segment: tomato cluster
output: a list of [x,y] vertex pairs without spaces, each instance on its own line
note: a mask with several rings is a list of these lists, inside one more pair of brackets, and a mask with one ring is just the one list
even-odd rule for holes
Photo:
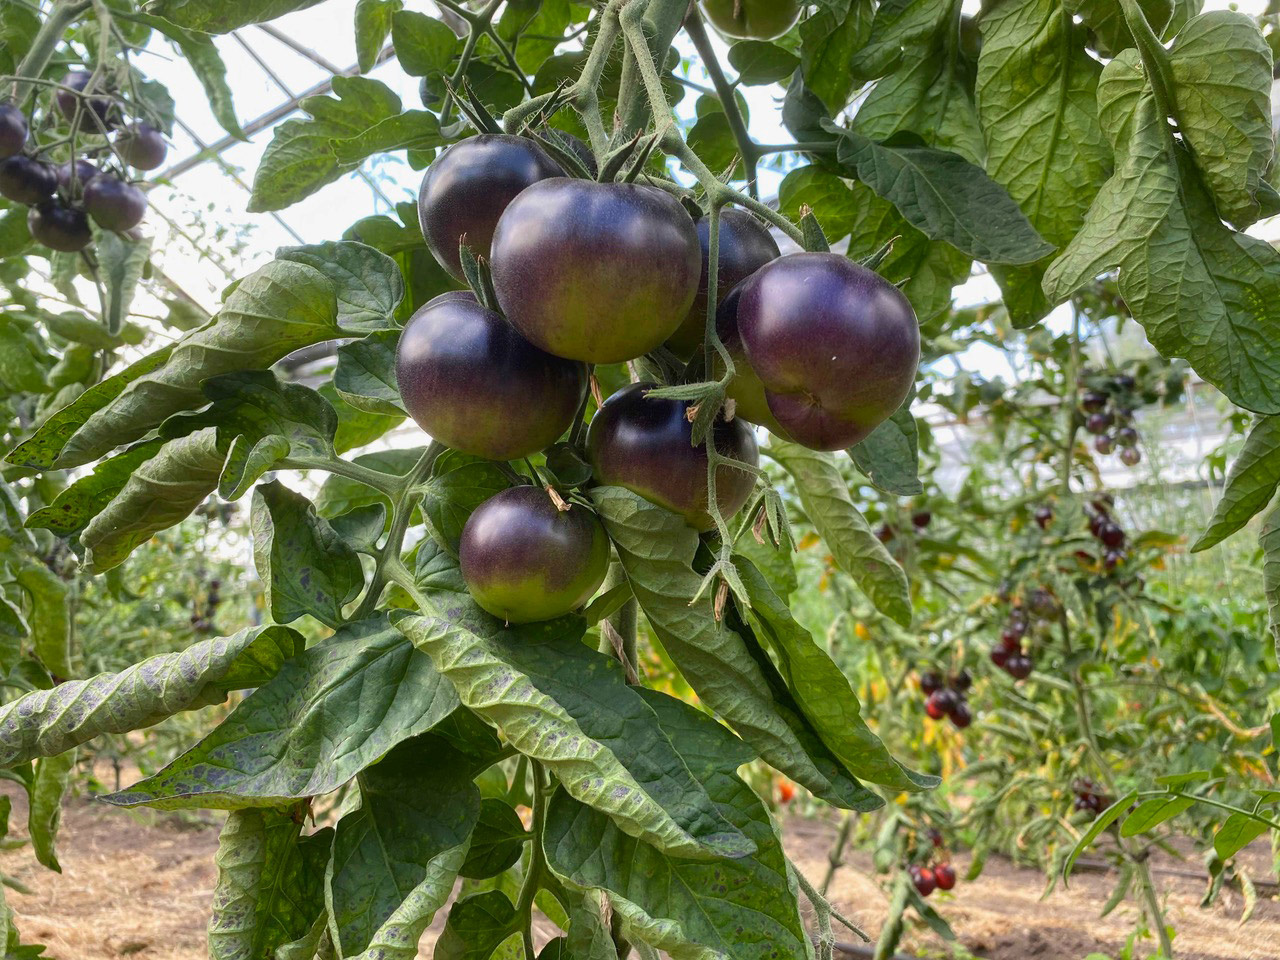
[[[549,448],[567,432],[575,444],[594,364],[618,364],[656,353],[692,359],[685,376],[706,375],[702,346],[711,287],[709,263],[711,217],[695,221],[675,194],[649,184],[592,180],[568,175],[567,140],[483,133],[448,147],[430,166],[419,191],[418,213],[426,245],[443,268],[475,289],[442,294],[418,309],[404,329],[397,352],[396,375],[403,406],[427,434],[458,451],[497,461],[521,460]],[[834,253],[781,254],[769,231],[748,212],[725,209],[719,218],[715,327],[736,365],[726,403],[709,430],[718,454],[755,470],[759,455],[752,422],[815,449],[840,449],[856,443],[898,409],[914,382],[920,348],[917,320],[903,295],[875,272]],[[586,505],[528,487],[506,491],[479,507],[464,529],[461,554],[463,575],[481,607],[510,621],[541,620],[579,607],[598,587],[608,559],[607,539]],[[624,487],[680,515],[700,533],[715,527],[708,495],[709,448],[694,442],[695,403],[651,395],[658,383],[640,382],[625,387],[599,405],[578,452],[598,483]],[[716,508],[726,518],[742,509],[756,485],[751,471],[720,464],[715,472]]]
[[[101,229],[125,233],[141,223],[147,208],[146,195],[140,188],[102,166],[77,156],[58,165],[43,157],[40,148],[30,149],[28,117],[13,103],[1,103],[0,108],[0,196],[28,207],[28,228],[34,240],[55,251],[74,252],[83,249],[92,240],[90,217]],[[94,123],[82,124],[89,134],[115,131],[109,148],[120,162],[141,171],[159,168],[168,150],[162,134],[144,121],[123,126],[116,104],[108,97],[77,97],[72,91],[84,91],[92,76],[80,70],[67,75],[55,98],[57,109],[67,121],[76,121],[79,113],[93,114]]]
[[1126,400],[1137,385],[1132,375],[1122,374],[1111,378],[1101,388],[1087,389],[1080,400],[1080,406],[1085,415],[1084,428],[1095,436],[1094,447],[1099,454],[1111,454],[1118,447],[1120,460],[1127,466],[1136,466],[1141,460],[1141,454],[1137,447],[1140,437],[1134,425],[1134,409]]
[[939,863],[932,866],[912,865],[909,869],[909,875],[917,891],[921,896],[926,897],[938,889],[949,891],[954,888],[957,878],[953,867],[948,863]]
[[932,720],[941,720],[944,716],[949,717],[954,726],[960,729],[968,728],[972,721],[972,716],[967,703],[967,694],[972,685],[972,678],[968,671],[963,669],[958,673],[949,677],[945,682],[940,674],[932,671],[924,673],[919,677],[919,688],[926,695],[925,712]]
[[1072,809],[1077,812],[1088,812],[1090,820],[1094,818],[1111,804],[1112,800],[1097,784],[1090,780],[1080,779],[1073,783],[1072,788],[1075,798]]
[[[1099,543],[1103,550],[1102,559],[1105,570],[1113,570],[1123,562],[1126,556],[1127,534],[1111,514],[1111,503],[1109,497],[1098,497],[1091,502],[1091,509],[1087,513],[1090,533]],[[1093,556],[1086,551],[1080,551],[1083,555],[1082,559],[1093,560]]]

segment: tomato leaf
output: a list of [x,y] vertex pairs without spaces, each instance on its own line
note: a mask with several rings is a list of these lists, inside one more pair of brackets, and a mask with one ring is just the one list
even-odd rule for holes
[[344,607],[359,595],[364,586],[364,577],[359,557],[351,546],[338,537],[327,520],[317,515],[311,501],[274,481],[256,486],[253,496],[252,524],[255,561],[258,573],[266,588],[267,602],[273,618],[277,623],[288,623],[306,614],[333,628],[342,623]]
[[687,857],[740,856],[752,849],[750,842],[719,815],[708,796],[692,777],[635,688],[627,685],[620,663],[583,645],[584,621],[572,616],[540,623],[507,626],[480,610],[469,597],[454,560],[427,545],[419,553],[418,584],[429,607],[423,616],[399,615],[394,622],[453,684],[463,703],[500,728],[514,747],[546,764],[572,794],[664,849]]
[[223,34],[251,24],[266,22],[295,11],[306,9],[317,4],[321,0],[216,0],[155,0],[147,5],[150,12],[180,27],[211,34]]
[[606,818],[558,790],[548,809],[544,847],[551,870],[575,887],[605,890],[628,935],[675,956],[696,956],[708,950],[729,960],[759,957],[762,943],[783,956],[808,956],[807,935],[799,914],[795,888],[776,829],[756,794],[737,776],[737,768],[753,758],[753,751],[711,718],[688,705],[656,691],[641,690],[696,778],[705,785],[724,816],[754,841],[756,853],[730,860],[694,861],[672,857],[638,839],[629,836]]
[[1212,547],[1241,529],[1272,500],[1280,483],[1280,417],[1271,416],[1256,419],[1243,448],[1231,466],[1223,493],[1205,530],[1190,548],[1193,553]]
[[247,628],[230,637],[198,641],[180,652],[151,657],[116,673],[106,673],[84,680],[69,680],[50,689],[31,692],[0,707],[0,765],[10,767],[34,759],[63,753],[102,734],[119,734],[150,726],[171,715],[223,701],[228,691],[256,686],[267,681],[287,659],[303,650],[303,637],[292,629],[276,626]]
[[480,791],[471,780],[467,759],[438,737],[427,735],[404,742],[359,776],[361,807],[343,816],[337,825],[333,845],[333,864],[324,881],[339,956],[374,956],[388,960],[414,960],[421,935],[451,893],[481,809]]
[[156,774],[103,799],[117,806],[149,806],[161,809],[235,809],[279,805],[333,791],[403,741],[430,730],[456,709],[458,701],[450,684],[435,671],[430,659],[417,651],[383,616],[344,625],[334,634],[283,665],[279,671],[242,702],[211,733]]

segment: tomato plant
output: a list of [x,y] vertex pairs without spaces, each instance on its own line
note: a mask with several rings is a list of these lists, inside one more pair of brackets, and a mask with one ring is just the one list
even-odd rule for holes
[[[955,0],[438,0],[437,17],[395,0],[358,0],[353,33],[359,60],[274,127],[247,188],[250,212],[270,215],[308,198],[371,161],[401,155],[415,175],[417,200],[356,221],[340,235],[302,237],[227,286],[209,315],[165,272],[148,191],[162,180],[178,117],[171,93],[145,72],[148,44],[168,43],[195,72],[210,110],[232,140],[245,137],[216,38],[285,15],[328,17],[320,0],[0,0],[0,767],[28,795],[34,856],[55,870],[59,805],[79,752],[211,704],[229,705],[163,765],[100,798],[121,808],[224,810],[208,948],[213,957],[413,957],[424,930],[441,917],[440,959],[814,956],[835,950],[834,922],[865,936],[825,895],[845,844],[873,830],[890,914],[874,952],[887,957],[913,917],[945,937],[945,904],[958,885],[980,882],[985,857],[1000,852],[1065,880],[1087,849],[1118,870],[1116,901],[1140,906],[1141,934],[1174,956],[1151,853],[1181,829],[1216,856],[1215,883],[1249,842],[1277,829],[1274,664],[1235,622],[1222,649],[1200,649],[1184,639],[1192,613],[1161,579],[1181,542],[1142,520],[1133,494],[1102,481],[1113,460],[1136,475],[1153,467],[1146,409],[1177,400],[1190,370],[1224,404],[1256,415],[1198,551],[1245,527],[1280,487],[1280,253],[1250,229],[1280,211],[1272,180],[1272,14],[1201,13],[1197,2],[995,0],[973,11]],[[223,576],[203,580],[174,648],[106,657],[76,626],[106,605],[127,623],[126,576],[193,515],[247,500],[257,613],[223,607]],[[788,857],[771,806],[844,811],[830,872],[820,889]],[[961,483],[946,487],[928,414],[992,426]],[[1280,526],[1274,511],[1262,526],[1262,581],[1280,620]],[[1137,362],[1092,352],[1113,325],[1136,323],[1149,341]],[[1013,386],[967,369],[982,347],[1006,352]],[[415,79],[422,108],[371,74],[385,63]],[[37,956],[0,900],[6,955]],[[985,281],[999,302],[957,305],[955,288]],[[1257,625],[1232,597],[1205,622],[1233,621]],[[761,140],[763,104],[785,143]],[[316,354],[330,359],[309,379],[297,367]],[[558,932],[535,942],[535,915]],[[166,316],[144,312],[138,297],[164,304]]]

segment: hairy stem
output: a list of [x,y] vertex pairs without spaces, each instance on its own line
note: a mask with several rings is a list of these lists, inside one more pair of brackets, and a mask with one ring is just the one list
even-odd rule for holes
[[43,73],[65,32],[92,4],[91,0],[64,0],[55,4],[37,33],[27,53],[16,70],[17,78],[14,84],[12,95],[14,102],[20,104],[28,90],[27,78],[37,78]]
[[685,22],[685,28],[711,79],[742,159],[749,196],[758,201],[757,167],[760,151],[747,130],[733,89],[728,82],[716,57],[715,52],[696,6],[691,11]]
[[530,759],[534,787],[532,797],[532,837],[530,845],[529,860],[522,883],[516,907],[515,919],[523,938],[526,957],[532,959],[535,955],[532,938],[532,909],[544,867],[544,854],[542,840],[545,821],[546,800],[549,789],[543,767],[539,761]]

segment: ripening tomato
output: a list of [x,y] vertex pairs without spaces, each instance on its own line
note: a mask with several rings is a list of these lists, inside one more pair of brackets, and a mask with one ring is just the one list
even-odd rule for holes
[[788,32],[801,16],[802,4],[797,0],[702,0],[701,6],[706,17],[721,34],[733,39],[773,41]]

